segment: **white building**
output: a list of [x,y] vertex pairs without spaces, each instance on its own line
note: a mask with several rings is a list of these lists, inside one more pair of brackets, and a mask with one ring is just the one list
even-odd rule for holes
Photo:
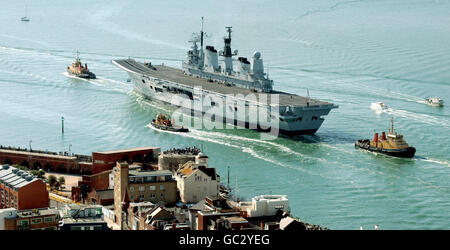
[[278,210],[281,210],[287,213],[290,213],[289,201],[286,195],[261,195],[253,198],[251,202],[240,202],[239,205],[243,210],[247,212],[247,217],[251,217],[275,216]]
[[217,196],[219,192],[220,179],[216,172],[215,168],[208,168],[208,157],[199,153],[195,158],[195,162],[190,161],[184,164],[177,172],[175,176],[177,183],[177,187],[180,193],[180,197],[182,202],[187,203],[196,203],[203,199],[207,196]]

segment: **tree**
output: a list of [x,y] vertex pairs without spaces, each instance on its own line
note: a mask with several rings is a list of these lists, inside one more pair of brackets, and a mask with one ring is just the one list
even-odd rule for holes
[[39,173],[39,171],[37,170],[31,170],[30,173],[33,174],[33,175],[38,177]]
[[43,178],[45,175],[45,171],[41,169],[38,171],[38,175],[36,175],[40,178]]
[[65,183],[65,179],[62,175],[61,177],[59,177],[58,181],[59,187],[62,187]]
[[51,187],[56,186],[54,185],[58,182],[56,177],[53,175],[49,175],[48,178],[48,183],[50,186]]
[[65,183],[65,179],[62,175],[60,178],[59,176],[58,182],[62,185],[66,184]]

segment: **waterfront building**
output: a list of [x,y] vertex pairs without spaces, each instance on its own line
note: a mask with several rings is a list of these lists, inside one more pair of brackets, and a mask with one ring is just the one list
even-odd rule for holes
[[0,167],[0,208],[6,208],[11,207],[20,210],[39,208],[44,208],[49,206],[49,196],[46,185],[43,181],[24,171],[6,164]]
[[289,214],[290,212],[289,201],[286,195],[262,195],[252,198],[252,202],[239,202],[239,206],[241,210],[245,213],[247,217],[256,217],[275,216],[281,211]]
[[215,168],[208,168],[208,157],[200,153],[195,157],[195,162],[190,161],[184,164],[176,173],[175,178],[177,182],[177,186],[180,194],[181,201],[185,203],[196,203],[208,196],[216,196],[219,194],[220,182],[220,177],[216,172]]
[[162,152],[158,157],[158,169],[161,170],[169,170],[175,173],[179,168],[181,166],[190,161],[195,161],[196,156],[200,153],[198,149],[194,147],[193,148],[177,149],[173,149]]

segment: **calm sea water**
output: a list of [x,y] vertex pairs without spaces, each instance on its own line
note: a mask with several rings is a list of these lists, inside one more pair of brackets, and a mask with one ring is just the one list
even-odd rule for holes
[[[72,152],[89,154],[94,151],[143,146],[158,146],[165,150],[173,147],[192,146],[203,147],[225,182],[230,165],[232,186],[238,185],[238,195],[247,198],[262,194],[287,194],[294,214],[305,221],[335,229],[359,229],[360,224],[371,229],[376,223],[383,229],[450,229],[450,146],[450,111],[449,107],[435,108],[423,104],[423,98],[436,95],[450,103],[450,1],[297,1],[229,1],[219,4],[215,1],[76,1],[10,1],[0,0],[0,144],[27,147],[31,139],[34,149],[68,151],[70,144]],[[308,88],[312,98],[333,102],[341,107],[332,111],[316,135],[293,140],[281,138],[271,141],[260,140],[259,133],[251,131],[217,131],[197,130],[185,135],[162,133],[146,127],[153,117],[166,108],[145,100],[133,92],[126,73],[111,64],[112,59],[129,57],[179,67],[184,59],[191,33],[200,30],[200,16],[205,16],[205,28],[208,34],[207,44],[223,47],[224,26],[233,26],[232,48],[239,49],[240,55],[250,57],[256,49],[260,50],[276,89],[304,95]],[[391,116],[396,118],[396,127],[418,151],[413,159],[396,159],[356,150],[352,144],[358,138],[371,138],[374,130],[387,130]],[[87,81],[71,78],[64,74],[66,68],[72,61],[76,50],[80,50],[82,59],[97,76],[97,80]],[[377,101],[384,102],[391,108],[387,113],[375,114],[370,108],[370,104]],[[25,13],[26,4],[31,21],[27,23],[19,21]],[[65,117],[65,135],[61,136],[61,116]]]

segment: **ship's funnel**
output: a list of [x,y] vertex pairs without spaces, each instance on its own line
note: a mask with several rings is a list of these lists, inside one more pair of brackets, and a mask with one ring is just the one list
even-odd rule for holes
[[386,140],[386,136],[385,132],[382,132],[382,140]]
[[248,58],[243,57],[239,57],[238,60],[238,72],[243,75],[247,75],[250,71],[250,62],[246,59]]
[[375,133],[374,136],[374,142],[378,142],[378,133]]
[[218,59],[217,50],[215,50],[213,46],[206,46],[205,53],[204,68],[209,70],[213,72],[217,70],[218,68]]

